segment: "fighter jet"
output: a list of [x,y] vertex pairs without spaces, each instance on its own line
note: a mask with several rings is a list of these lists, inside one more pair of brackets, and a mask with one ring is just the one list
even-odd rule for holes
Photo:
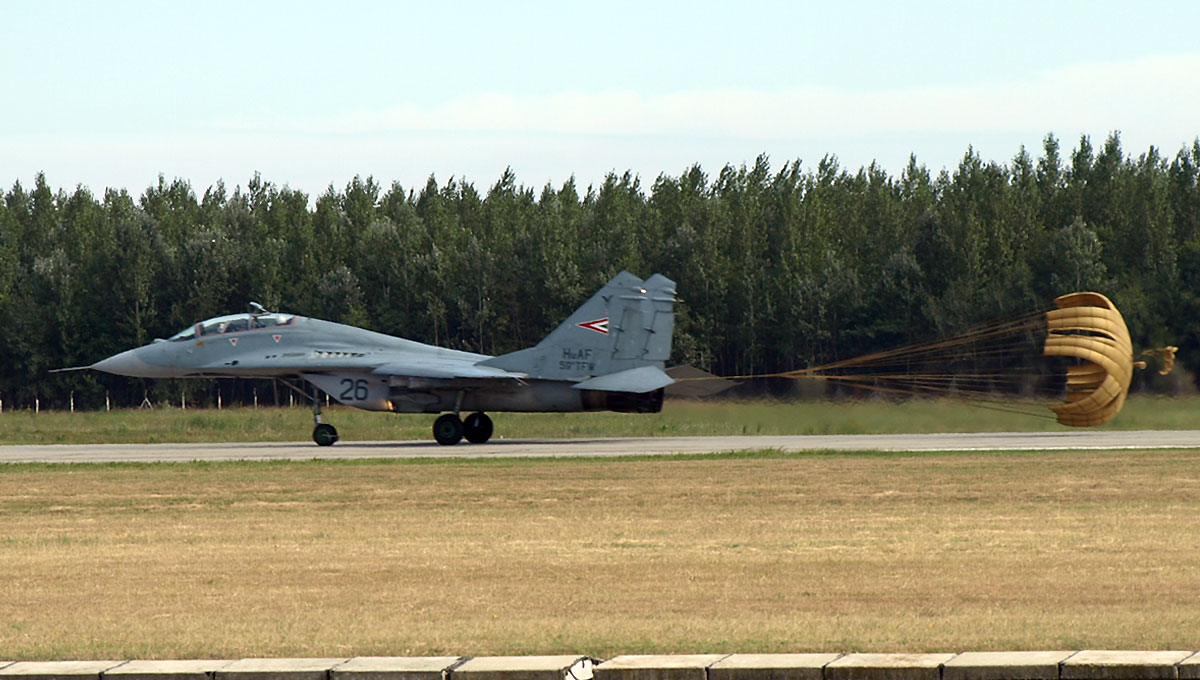
[[[433,437],[442,445],[488,442],[494,426],[486,412],[559,412],[604,410],[632,413],[660,412],[664,388],[674,381],[663,371],[670,353],[674,323],[675,282],[657,273],[644,281],[627,272],[618,274],[537,345],[504,355],[492,356],[443,348],[337,323],[291,314],[271,312],[252,302],[253,312],[218,317],[196,323],[169,338],[123,352],[86,367],[119,375],[150,378],[227,377],[279,379],[299,391],[289,380],[305,380],[340,403],[365,410],[404,413],[443,413],[433,424]],[[313,400],[315,443],[326,447],[338,441],[337,429],[322,420],[321,401],[315,392],[302,391]]]

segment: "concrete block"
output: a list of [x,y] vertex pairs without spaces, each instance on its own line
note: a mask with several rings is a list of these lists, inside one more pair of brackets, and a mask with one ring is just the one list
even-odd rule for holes
[[346,662],[347,658],[252,658],[238,660],[217,670],[214,675],[215,680],[327,680],[332,668]]
[[708,668],[729,655],[723,654],[692,654],[690,655],[622,655],[597,665],[595,669],[595,680],[706,680]]
[[1189,680],[1195,680],[1200,679],[1200,651],[1183,660],[1178,665],[1178,678]]
[[102,673],[105,680],[211,680],[217,670],[231,664],[234,660],[133,660]]
[[1192,651],[1128,651],[1086,650],[1081,651],[1064,661],[1061,668],[1061,677],[1065,680],[1131,680],[1158,679],[1173,680],[1179,676],[1179,664],[1192,655]]
[[823,680],[823,670],[826,665],[840,657],[838,653],[812,653],[810,654],[732,654],[711,665],[708,670],[708,680]]
[[829,663],[825,668],[825,680],[940,680],[942,665],[953,658],[954,654],[887,654],[855,653],[843,656]]
[[1059,665],[1076,652],[1068,651],[1034,651],[1032,652],[966,652],[958,655],[943,664],[943,680],[1059,680]]
[[0,669],[0,678],[19,676],[23,680],[99,680],[101,673],[121,665],[125,661],[113,661],[81,661],[17,662]]
[[559,655],[557,656],[488,656],[471,658],[449,671],[447,676],[453,680],[588,680],[592,678],[593,663],[590,657],[573,655]]
[[355,657],[333,668],[330,674],[330,680],[443,680],[448,670],[461,661],[464,657]]

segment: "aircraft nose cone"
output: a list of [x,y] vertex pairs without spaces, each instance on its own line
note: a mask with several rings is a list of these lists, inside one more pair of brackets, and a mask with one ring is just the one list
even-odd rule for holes
[[134,377],[160,377],[161,370],[147,363],[138,356],[138,349],[125,351],[105,359],[92,365],[91,368],[118,375]]

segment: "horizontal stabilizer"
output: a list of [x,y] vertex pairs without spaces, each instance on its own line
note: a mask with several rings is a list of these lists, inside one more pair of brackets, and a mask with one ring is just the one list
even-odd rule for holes
[[676,382],[666,389],[667,397],[702,398],[715,395],[737,386],[737,382],[720,377],[708,372],[689,365],[681,365],[666,369],[666,373]]
[[665,387],[674,382],[662,369],[654,366],[644,366],[595,377],[575,384],[574,389],[618,392],[645,393]]

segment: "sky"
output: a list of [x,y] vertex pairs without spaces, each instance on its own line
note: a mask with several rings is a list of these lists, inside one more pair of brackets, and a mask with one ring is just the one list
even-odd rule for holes
[[258,171],[264,180],[316,195],[360,176],[419,190],[432,175],[443,184],[453,176],[486,191],[509,166],[524,186],[598,185],[608,173],[632,171],[647,188],[661,174],[677,176],[696,163],[713,177],[723,166],[749,164],[765,153],[775,169],[797,159],[808,170],[829,154],[851,172],[873,162],[898,175],[913,155],[933,172],[955,168],[970,147],[986,161],[1009,163],[1023,145],[1036,158],[1048,133],[1073,149],[1084,134],[1097,146],[1116,131],[1127,154],[1137,157],[1153,146],[1169,158],[1200,137],[1200,2],[1075,2],[767,1],[709,2],[457,1],[121,1],[0,0],[0,187],[31,184],[40,171],[52,187],[122,188],[138,196],[161,176],[188,180],[199,195],[216,182],[242,187]]

